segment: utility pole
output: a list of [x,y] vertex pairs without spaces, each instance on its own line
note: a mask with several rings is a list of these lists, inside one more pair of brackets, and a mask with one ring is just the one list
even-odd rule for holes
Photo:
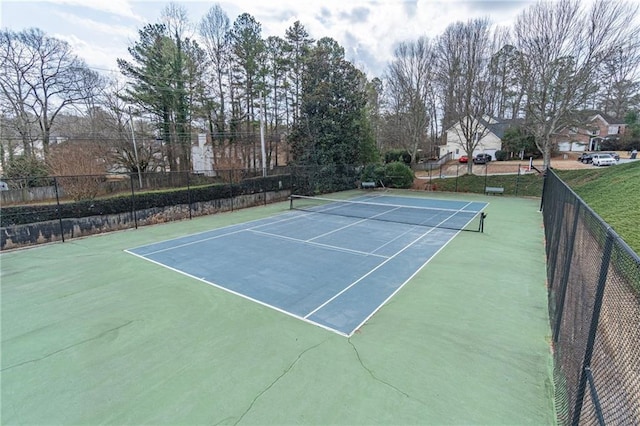
[[134,155],[137,168],[137,171],[139,183],[139,187],[141,190],[142,186],[142,183],[140,167],[140,163],[139,161],[137,148],[135,136],[133,125],[133,121],[131,111],[131,107],[129,107],[129,120],[132,136],[133,145],[134,149]]

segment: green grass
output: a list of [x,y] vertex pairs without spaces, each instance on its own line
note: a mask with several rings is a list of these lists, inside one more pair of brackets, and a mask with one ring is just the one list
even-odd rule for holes
[[559,176],[599,215],[613,228],[636,253],[640,253],[640,162],[633,162],[612,167],[604,168],[596,168],[585,170],[574,170],[556,171]]
[[505,195],[511,195],[541,197],[543,181],[542,175],[534,174],[519,175],[513,174],[509,175],[491,175],[487,176],[465,175],[454,178],[432,179],[431,183],[436,186],[437,191],[456,192],[463,192],[484,194],[484,186],[503,187],[505,191]]

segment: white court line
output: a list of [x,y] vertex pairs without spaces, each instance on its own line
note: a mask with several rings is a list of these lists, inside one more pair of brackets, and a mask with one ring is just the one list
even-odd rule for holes
[[360,255],[378,257],[386,259],[389,256],[385,256],[367,252],[350,249],[326,244],[314,242],[310,240],[303,240],[277,234],[273,234],[262,231],[253,230],[249,230],[249,232],[267,236],[286,240],[308,245],[320,247],[328,249],[335,251],[343,252]]
[[355,222],[336,229],[317,236],[313,238],[308,240],[309,241],[326,236],[331,234],[342,230],[359,224],[376,218],[377,217],[388,213],[398,209],[400,207],[397,207],[392,209],[378,214],[370,217],[359,220]]
[[307,323],[320,327],[345,337],[349,337],[347,334],[322,324],[318,323],[277,307],[278,306],[271,305],[242,293],[237,292],[228,288],[206,280],[205,278],[196,276],[169,266],[160,262],[156,261],[126,250],[123,251],[133,255],[188,277],[199,281],[227,292],[258,304],[274,310]]
[[[133,249],[123,250],[128,253],[210,285],[295,318],[343,336],[349,337],[365,323],[383,306],[434,257],[462,231],[457,232],[453,235],[403,283],[358,325],[348,334],[309,319],[311,315],[318,311],[369,275],[438,228],[431,228],[399,251],[390,257],[363,252],[307,241],[299,240],[275,234],[270,234],[257,229],[283,222],[292,221],[312,215],[313,211],[308,213],[292,215],[273,222],[264,223],[251,227],[237,230],[164,249],[143,255],[132,252]],[[380,264],[321,305],[313,311],[303,317],[225,287],[208,281],[202,277],[198,277],[145,257],[156,253],[190,245],[224,236],[235,234],[244,231],[249,231],[279,238],[290,239],[328,248],[382,258],[386,260]],[[209,230],[190,235],[192,236],[209,233],[230,228],[241,226],[254,222],[265,221],[273,218],[266,217],[242,224],[235,224],[213,230]],[[469,202],[459,210],[447,209],[456,212],[439,223],[444,222],[473,203]],[[139,248],[151,246],[157,243],[136,247]],[[355,223],[363,222],[372,218],[361,220]],[[189,236],[173,238],[179,240]],[[390,242],[376,249],[376,251],[390,243]],[[397,207],[393,205],[385,205],[389,207]],[[340,229],[355,225],[351,224]]]
[[[308,214],[303,215],[297,214],[279,220],[263,224],[260,224],[252,227],[239,229],[234,231],[228,232],[221,234],[215,235],[211,237],[203,238],[185,243],[150,252],[144,255],[151,255],[176,249],[192,245],[235,234],[241,233],[241,232],[254,230],[259,228],[293,220],[310,215]],[[178,240],[201,234],[219,231],[228,228],[241,226],[244,224],[236,224],[225,227],[219,228],[215,230],[210,230],[188,236],[174,238],[173,240]],[[171,238],[170,240],[166,240],[159,243],[154,243],[137,247],[130,250],[138,249],[172,241]],[[266,220],[270,218],[258,219],[261,220]]]
[[[337,298],[368,276],[409,248],[429,234],[439,228],[435,227],[430,229],[387,259],[365,274],[336,294],[312,311],[305,315],[305,319],[312,315]],[[374,313],[378,311],[389,299],[388,297],[384,302],[375,309]],[[438,225],[444,222],[459,212],[456,212],[439,223]],[[453,237],[453,236],[442,246],[444,247]],[[401,288],[407,282],[405,281],[399,288]],[[358,326],[355,330],[361,326],[366,320]],[[397,294],[398,289],[392,293]],[[457,234],[462,231],[458,231],[454,236]],[[366,318],[370,318],[372,314]],[[441,247],[438,252],[443,248]],[[467,205],[471,203],[470,201]],[[422,268],[421,266],[418,270]]]

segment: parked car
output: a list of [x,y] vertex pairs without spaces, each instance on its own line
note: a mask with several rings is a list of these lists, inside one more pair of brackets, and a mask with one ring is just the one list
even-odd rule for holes
[[468,163],[468,157],[465,155],[464,155],[460,157],[458,161],[460,162],[458,163]]
[[588,164],[592,162],[592,158],[593,154],[589,153],[583,153],[578,157],[578,161],[579,161],[585,164]]
[[611,156],[617,161],[619,161],[620,157],[618,153],[616,152],[601,152],[601,154],[607,154]]
[[613,165],[617,164],[615,158],[608,154],[593,154],[592,157],[592,163],[594,166]]
[[476,164],[485,164],[491,161],[491,155],[487,154],[479,154],[473,159],[473,163]]

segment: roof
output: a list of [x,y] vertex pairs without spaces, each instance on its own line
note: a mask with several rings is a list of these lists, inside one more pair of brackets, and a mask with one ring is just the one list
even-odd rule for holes
[[488,129],[499,138],[502,139],[507,129],[513,127],[517,127],[523,125],[524,121],[523,119],[514,119],[504,120],[504,119],[496,123],[490,124],[491,123],[484,124]]

